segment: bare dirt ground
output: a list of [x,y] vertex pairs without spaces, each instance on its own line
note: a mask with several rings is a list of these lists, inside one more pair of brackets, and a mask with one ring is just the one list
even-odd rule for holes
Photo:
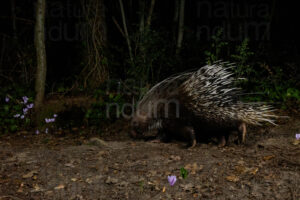
[[[215,144],[198,144],[194,149],[184,149],[185,144],[180,142],[164,143],[155,143],[140,141],[134,141],[126,136],[127,128],[122,129],[117,123],[118,128],[107,130],[114,133],[115,137],[105,137],[105,143],[100,140],[81,137],[74,133],[61,136],[41,134],[37,135],[27,133],[26,135],[4,136],[0,137],[0,199],[92,199],[131,199],[135,200],[158,199],[254,199],[285,199],[300,200],[300,144],[295,139],[295,134],[300,132],[300,118],[291,119],[277,127],[250,130],[245,145],[237,145],[233,144],[220,148]],[[167,180],[167,175],[177,175],[177,181],[174,186],[170,186]],[[188,172],[188,176],[184,180],[180,175],[180,170],[183,166]]]

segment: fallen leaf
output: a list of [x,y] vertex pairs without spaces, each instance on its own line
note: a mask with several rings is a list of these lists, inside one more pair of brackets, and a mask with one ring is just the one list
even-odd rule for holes
[[229,175],[231,176],[227,176],[226,179],[227,180],[231,182],[235,182],[239,181],[239,178],[238,177],[234,175]]
[[130,145],[132,146],[136,146],[136,143],[135,142],[131,142]]
[[67,167],[74,168],[75,166],[71,163],[66,163],[65,166]]
[[166,187],[164,185],[162,192],[164,193],[166,191]]
[[180,161],[181,159],[181,157],[179,156],[171,155],[170,158],[171,160],[176,161]]
[[22,177],[26,179],[27,178],[31,178],[33,175],[38,173],[37,170],[34,170],[30,172],[22,176]]
[[40,187],[38,185],[34,185],[34,189],[36,190],[40,190]]
[[150,185],[155,185],[155,184],[149,181],[147,183]]
[[272,159],[276,156],[272,155],[267,156],[263,157],[263,160],[267,161],[268,160]]
[[76,182],[77,180],[77,178],[71,178],[71,181]]
[[19,193],[23,193],[23,188],[21,187],[16,191]]
[[92,179],[88,178],[85,180],[85,182],[90,184],[94,181]]
[[237,173],[242,174],[246,171],[246,167],[245,166],[237,165],[239,166],[235,166],[235,169]]
[[198,166],[197,163],[192,163],[194,164],[188,164],[183,168],[189,171],[191,175],[192,174],[196,174],[196,172],[202,170],[203,169],[203,165]]
[[55,190],[64,189],[66,187],[62,184],[59,185],[54,188]]
[[104,156],[109,152],[105,151],[99,151],[97,154],[98,159],[99,158],[102,158]]
[[294,145],[299,145],[300,144],[300,140],[294,139],[295,140],[291,143]]
[[258,171],[259,168],[253,168],[255,169],[251,169],[249,172],[250,174],[255,175]]
[[184,191],[192,191],[192,188],[195,186],[191,183],[184,185],[183,184],[179,185],[183,188]]
[[37,184],[34,184],[33,187],[34,189],[30,191],[33,192],[39,192],[44,190],[45,189],[41,189]]

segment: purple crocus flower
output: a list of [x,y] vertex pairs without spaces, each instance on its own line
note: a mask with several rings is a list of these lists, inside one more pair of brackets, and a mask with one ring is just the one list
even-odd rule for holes
[[34,104],[32,103],[30,104],[28,104],[27,107],[29,109],[33,108]]
[[296,139],[296,140],[300,140],[300,133],[298,133],[295,135]]
[[9,100],[10,100],[8,96],[5,97],[5,102],[9,102]]
[[34,133],[39,134],[40,133],[39,130],[35,130],[37,131]]
[[22,99],[23,99],[23,103],[26,104],[27,104],[28,100],[29,100],[27,96],[23,96]]
[[20,114],[15,114],[14,117],[16,118],[20,117]]
[[46,134],[48,134],[48,128],[46,128],[45,131]]
[[171,186],[173,186],[177,180],[176,176],[172,175],[173,176],[168,176],[168,181]]
[[45,122],[48,123],[52,122],[49,120],[51,119],[46,118],[45,117]]
[[22,115],[20,117],[21,119],[25,119],[23,118],[26,116]]
[[56,118],[57,116],[57,114],[54,114],[53,117]]

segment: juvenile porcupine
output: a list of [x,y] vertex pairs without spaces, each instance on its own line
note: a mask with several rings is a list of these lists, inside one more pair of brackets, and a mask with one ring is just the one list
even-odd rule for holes
[[194,147],[196,143],[196,136],[201,137],[203,133],[212,136],[221,136],[220,145],[224,146],[229,133],[236,131],[239,133],[240,141],[244,143],[246,132],[246,124],[253,125],[259,125],[263,122],[274,124],[277,117],[273,112],[274,110],[272,106],[261,103],[246,103],[239,101],[238,97],[242,94],[242,90],[234,86],[236,81],[238,80],[230,70],[235,65],[224,62],[217,62],[213,64],[205,66],[196,71],[186,72],[172,76],[158,83],[148,91],[139,103],[136,111],[131,123],[132,127],[131,133],[133,137],[139,137],[158,136],[163,140],[177,137],[188,140],[191,147]]

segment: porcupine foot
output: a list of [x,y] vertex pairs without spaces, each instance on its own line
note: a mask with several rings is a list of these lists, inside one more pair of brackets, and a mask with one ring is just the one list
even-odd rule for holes
[[244,122],[240,124],[238,128],[238,129],[239,135],[238,133],[239,137],[239,142],[243,144],[245,143],[246,133],[247,132],[246,128],[246,124]]
[[149,142],[156,143],[162,143],[160,142],[164,143],[167,143],[171,141],[170,137],[166,132],[165,130],[160,130],[158,136],[154,139]]
[[187,126],[183,128],[182,131],[184,135],[187,139],[189,141],[187,145],[187,149],[188,148],[190,149],[195,147],[197,143],[196,140],[195,132],[193,127]]
[[218,139],[218,147],[223,147],[227,144],[227,140],[225,136],[220,136]]

